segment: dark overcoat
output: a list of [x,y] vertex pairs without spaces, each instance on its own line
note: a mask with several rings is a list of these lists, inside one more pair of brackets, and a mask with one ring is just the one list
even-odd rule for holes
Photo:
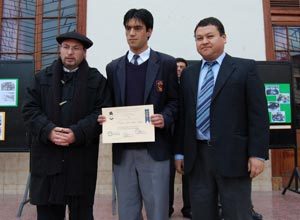
[[[101,111],[102,107],[110,106],[110,97],[106,79],[94,68],[90,68],[85,60],[80,65],[78,71],[78,79],[75,81],[74,88],[80,87],[81,89],[77,95],[82,100],[79,104],[75,94],[73,100],[71,100],[70,115],[77,111],[77,119],[67,126],[74,132],[76,141],[68,147],[58,146],[49,141],[48,137],[52,129],[57,126],[61,126],[60,122],[55,122],[52,116],[58,113],[58,117],[61,118],[60,112],[53,105],[53,101],[57,92],[54,88],[54,84],[60,82],[54,79],[59,74],[61,74],[63,68],[60,58],[50,66],[35,75],[31,86],[27,88],[27,94],[22,111],[26,127],[33,137],[31,149],[30,162],[31,181],[30,184],[30,195],[31,203],[37,205],[43,205],[51,203],[65,203],[64,199],[64,195],[85,195],[89,203],[93,205],[97,174],[97,167],[99,139],[101,128],[97,122],[97,118]],[[84,80],[79,80],[82,75]]]

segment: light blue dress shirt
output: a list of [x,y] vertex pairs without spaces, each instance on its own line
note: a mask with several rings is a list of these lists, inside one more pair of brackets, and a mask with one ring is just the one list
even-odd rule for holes
[[[149,46],[146,50],[139,54],[136,55],[139,55],[139,58],[137,59],[138,65],[142,64],[143,63],[149,59],[150,55],[150,48]],[[136,54],[132,52],[129,49],[127,57],[128,61],[132,63],[134,62],[133,57]]]
[[[202,62],[198,84],[197,101],[197,105],[198,107],[199,97],[201,92],[201,88],[203,84],[205,77],[208,71],[208,65],[205,65],[205,63],[210,62],[212,61],[209,61],[203,60]],[[224,52],[214,61],[218,62],[212,67],[212,69],[214,76],[214,83],[215,85],[216,81],[220,68],[221,65],[225,56],[225,52]],[[200,131],[201,130],[196,128],[196,136],[198,140],[210,140],[210,131],[208,130],[205,134]]]
[[[205,77],[208,70],[208,66],[204,64],[207,62],[211,62],[212,61],[207,61],[203,59],[202,62],[202,64],[200,70],[200,74],[198,83],[197,102],[197,107],[198,105],[198,98],[200,94],[202,85]],[[220,68],[221,65],[226,54],[224,52],[214,61],[218,61],[217,62],[212,68],[214,76],[214,83],[216,83],[216,81]],[[205,134],[203,134],[200,130],[196,128],[196,138],[199,140],[210,140],[210,131],[209,131]],[[184,156],[180,154],[176,154],[175,156],[175,160],[180,160],[184,159]]]

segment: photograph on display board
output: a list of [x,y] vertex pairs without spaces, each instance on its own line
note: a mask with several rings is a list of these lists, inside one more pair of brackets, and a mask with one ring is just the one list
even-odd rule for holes
[[267,98],[270,123],[272,124],[283,123],[291,123],[291,112],[290,91],[290,84],[284,83],[276,83],[272,84],[265,84],[265,94]]
[[4,141],[5,139],[5,112],[0,112],[0,141]]
[[18,105],[18,79],[0,79],[0,107],[17,107]]

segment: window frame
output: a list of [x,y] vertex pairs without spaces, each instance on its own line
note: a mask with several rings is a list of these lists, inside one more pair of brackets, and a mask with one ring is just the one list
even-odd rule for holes
[[276,60],[275,51],[274,34],[273,30],[273,26],[290,26],[300,27],[300,8],[288,7],[271,7],[270,4],[270,0],[263,0],[264,23],[265,29],[265,45],[266,57],[268,61],[274,61]]
[[[36,4],[35,9],[36,10],[34,30],[34,50],[32,55],[35,62],[35,71],[39,71],[42,67],[42,57],[44,53],[42,53],[42,45],[43,21],[44,17],[45,19],[43,12],[43,6],[44,0],[36,0]],[[87,10],[87,0],[75,0],[73,3],[77,5],[76,10],[75,18],[76,22],[76,28],[77,32],[84,34],[86,34],[86,30]],[[2,24],[3,20],[4,0],[0,0],[0,24]],[[17,54],[15,55],[22,54],[17,49],[16,52],[11,54]],[[52,18],[56,18],[60,21],[61,16],[56,16]],[[2,33],[2,25],[0,25],[0,33]],[[4,53],[0,50],[0,54],[7,54],[9,53]],[[20,18],[16,18],[14,19],[18,19]],[[0,40],[1,42],[1,38],[0,36]],[[60,0],[59,5],[61,2]],[[57,53],[58,55],[58,50]]]

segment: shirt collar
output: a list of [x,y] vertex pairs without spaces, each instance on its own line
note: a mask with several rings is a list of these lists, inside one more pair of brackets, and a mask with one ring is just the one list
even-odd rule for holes
[[[150,52],[151,50],[149,46],[146,50],[139,54],[137,54],[142,61],[143,62],[147,61],[149,59],[150,55]],[[134,53],[133,52],[129,50],[128,53],[127,57],[129,62],[131,62],[131,59],[132,61],[134,55],[136,54]]]
[[78,67],[72,70],[67,69],[64,65],[63,68],[63,70],[66,72],[71,73],[75,72],[80,68]]
[[[223,60],[225,57],[226,53],[224,52],[215,60],[220,66],[222,64]],[[212,61],[208,61],[204,59],[202,59],[203,63],[202,61],[201,69],[204,67],[205,63],[210,62]]]

